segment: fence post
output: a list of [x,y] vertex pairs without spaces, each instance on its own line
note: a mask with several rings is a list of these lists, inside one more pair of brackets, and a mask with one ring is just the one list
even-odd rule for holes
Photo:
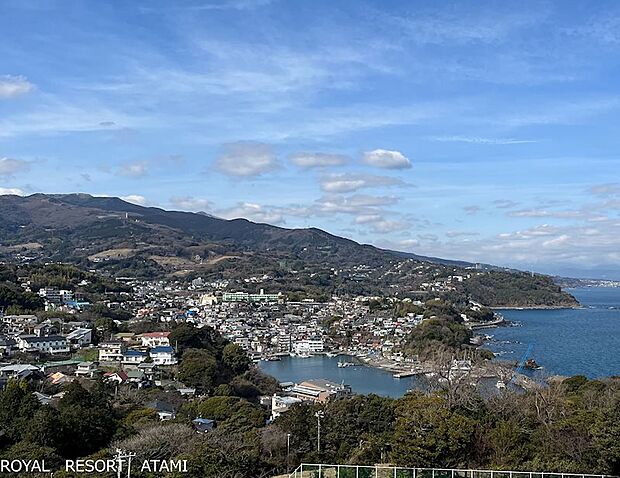
[[319,466],[319,474],[318,478],[322,478],[322,466],[321,464],[317,465]]

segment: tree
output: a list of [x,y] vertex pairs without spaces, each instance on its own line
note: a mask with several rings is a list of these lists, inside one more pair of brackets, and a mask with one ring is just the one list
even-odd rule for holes
[[136,461],[152,460],[156,459],[161,460],[171,459],[181,454],[189,453],[194,447],[198,439],[196,432],[189,425],[174,423],[156,424],[141,430],[134,436],[113,443],[110,448],[114,450],[118,448],[136,453]]
[[187,349],[204,349],[209,351],[213,355],[217,357],[221,355],[223,349],[227,342],[218,332],[210,327],[197,328],[190,324],[184,323],[173,328],[169,337],[170,343],[176,346],[179,355],[183,355]]
[[210,391],[217,383],[217,361],[210,351],[198,349],[187,349],[184,354],[181,362],[178,368],[178,377],[184,384],[194,387],[202,392]]
[[251,361],[241,346],[231,343],[225,346],[222,353],[222,363],[224,367],[228,368],[233,375],[238,375],[246,372],[249,368]]
[[397,407],[397,417],[393,441],[393,449],[392,456],[395,462],[402,466],[435,467],[461,467],[467,464],[473,441],[475,425],[475,421],[448,408],[444,400],[436,396],[428,396],[417,392],[405,396],[399,403]]

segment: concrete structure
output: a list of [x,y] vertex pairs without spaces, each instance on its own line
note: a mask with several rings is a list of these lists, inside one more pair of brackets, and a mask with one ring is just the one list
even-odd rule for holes
[[119,341],[107,341],[109,342],[104,342],[99,345],[99,361],[103,362],[107,362],[114,361],[118,362],[122,361],[123,355],[126,350],[126,343]]
[[148,353],[143,351],[135,350],[128,350],[123,353],[122,360],[122,364],[133,365],[137,365],[145,361],[148,357]]
[[18,347],[21,351],[28,352],[39,352],[52,354],[61,353],[68,353],[70,350],[66,338],[62,336],[56,335],[44,336],[42,337],[30,335],[25,335],[23,336],[17,336],[17,343]]
[[282,298],[282,293],[272,294],[265,294],[263,289],[261,289],[259,294],[252,294],[244,292],[228,292],[223,294],[222,298],[223,302],[279,302]]
[[150,332],[139,335],[143,347],[149,347],[170,346],[169,336],[171,332]]
[[304,401],[316,403],[325,403],[328,401],[346,396],[351,394],[351,389],[349,385],[341,384],[322,379],[320,380],[308,380],[295,385],[287,391],[289,395]]
[[150,350],[149,354],[154,364],[159,365],[174,365],[178,362],[175,356],[174,348],[167,346],[162,346],[160,347],[156,347]]
[[303,400],[299,398],[288,396],[281,396],[274,394],[271,399],[271,420],[274,420],[287,411],[292,406],[297,403],[302,403]]

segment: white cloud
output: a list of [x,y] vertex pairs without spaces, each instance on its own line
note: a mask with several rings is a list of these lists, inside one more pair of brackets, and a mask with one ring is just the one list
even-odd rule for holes
[[5,157],[0,159],[0,176],[8,177],[20,172],[28,171],[30,168],[30,163],[29,161]]
[[326,213],[345,213],[349,214],[372,213],[376,213],[378,207],[390,205],[396,203],[399,199],[394,196],[375,196],[359,194],[349,196],[335,195],[328,195],[317,200],[315,205],[310,209],[317,212]]
[[210,202],[206,199],[189,196],[175,196],[170,198],[170,203],[176,207],[184,210],[197,211],[205,211],[208,209]]
[[245,218],[255,222],[274,224],[280,224],[284,223],[284,219],[282,213],[274,209],[253,203],[240,203],[233,207],[217,211],[217,215],[223,218],[230,219]]
[[383,216],[379,214],[364,214],[357,216],[355,219],[355,223],[358,224],[363,224],[376,223],[381,221]]
[[553,211],[541,209],[526,209],[522,210],[514,211],[507,213],[511,217],[536,218],[548,218],[546,217],[563,219],[578,218],[584,216],[584,213],[580,211]]
[[404,222],[400,221],[390,220],[381,220],[376,222],[370,223],[371,227],[371,231],[374,233],[390,233],[403,230],[408,228],[408,224]]
[[605,197],[611,196],[620,195],[620,183],[607,183],[605,184],[600,184],[592,186],[589,191],[594,195]]
[[127,202],[141,206],[145,206],[149,204],[149,202],[144,196],[131,194],[133,195],[122,196],[119,198]]
[[439,142],[460,142],[478,144],[503,145],[533,143],[538,142],[535,140],[524,140],[512,138],[490,138],[470,136],[453,135],[455,136],[440,136],[432,137],[431,140]]
[[34,89],[34,85],[22,76],[13,76],[7,75],[5,76],[0,76],[0,98],[12,98],[29,93]]
[[463,210],[469,215],[474,215],[481,211],[481,207],[476,205],[471,205],[463,207]]
[[321,189],[326,192],[331,193],[343,193],[352,192],[360,189],[384,186],[404,185],[401,180],[391,177],[374,175],[352,174],[343,174],[332,174],[324,176],[321,180]]
[[24,196],[25,192],[21,189],[17,188],[12,188],[0,187],[0,196],[3,195],[13,195]]
[[224,152],[215,160],[214,164],[215,168],[224,174],[232,176],[245,177],[257,176],[275,169],[278,165],[276,157],[271,146],[263,143],[245,142],[237,142],[224,145]]
[[567,234],[563,234],[559,236],[549,240],[542,242],[542,246],[545,247],[558,247],[563,245],[567,242],[568,242],[570,238]]
[[131,177],[137,178],[146,176],[148,173],[148,164],[145,160],[136,162],[125,164],[120,167],[118,174],[122,176]]
[[316,153],[311,153],[299,152],[301,153],[296,153],[289,156],[289,161],[298,166],[304,168],[313,168],[335,166],[343,165],[348,162],[348,156],[338,154]]
[[397,243],[398,246],[406,249],[409,248],[416,247],[420,245],[419,241],[415,239],[407,239],[399,241]]
[[0,117],[0,137],[9,137],[33,134],[50,134],[103,131],[121,133],[140,127],[153,127],[162,125],[162,121],[154,115],[138,117],[129,115],[99,104],[95,101],[78,101],[74,104],[66,102],[65,99],[52,96],[47,96],[37,103],[35,109],[21,111],[11,115],[7,114]]
[[512,200],[506,199],[497,199],[499,200],[494,200],[493,203],[497,208],[502,209],[507,209],[515,207],[519,204],[518,203]]
[[479,235],[479,233],[475,232],[461,231],[457,231],[451,230],[446,232],[446,236],[449,238],[466,237],[471,237]]
[[406,169],[411,167],[411,161],[400,152],[396,151],[381,149],[377,149],[375,150],[363,153],[363,163],[379,168],[390,169]]

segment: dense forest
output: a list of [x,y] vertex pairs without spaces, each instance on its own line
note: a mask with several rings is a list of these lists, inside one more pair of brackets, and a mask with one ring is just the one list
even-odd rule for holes
[[556,306],[574,307],[579,305],[576,299],[568,294],[562,294],[559,286],[555,285],[551,277],[538,274],[530,274],[521,272],[489,271],[488,273],[477,275],[462,283],[461,291],[471,299],[489,306],[519,307]]
[[[133,450],[140,459],[173,458],[188,460],[189,472],[182,475],[188,477],[222,477],[249,478],[274,476],[302,462],[369,464],[388,463],[402,466],[475,468],[608,474],[620,474],[620,380],[591,381],[583,377],[574,377],[544,388],[522,394],[506,392],[485,400],[471,390],[455,401],[447,401],[444,391],[411,393],[400,399],[383,398],[375,395],[346,398],[323,405],[296,405],[273,423],[266,425],[267,412],[251,397],[240,397],[234,388],[218,387],[210,390],[209,396],[183,404],[175,420],[164,423],[158,422],[155,412],[143,406],[138,395],[117,395],[99,384],[87,389],[75,382],[65,387],[63,398],[53,406],[39,404],[24,382],[11,382],[0,395],[0,425],[4,431],[0,459],[23,457],[45,459],[51,466],[60,464],[63,459],[84,456],[99,458],[112,456],[116,447]],[[196,417],[212,417],[218,426],[207,434],[199,434],[192,430],[190,420]],[[323,410],[321,449],[317,451],[317,423],[314,413]],[[290,439],[290,453],[287,458],[287,434]],[[54,476],[72,476],[61,471]],[[150,476],[136,471],[133,476]]]

